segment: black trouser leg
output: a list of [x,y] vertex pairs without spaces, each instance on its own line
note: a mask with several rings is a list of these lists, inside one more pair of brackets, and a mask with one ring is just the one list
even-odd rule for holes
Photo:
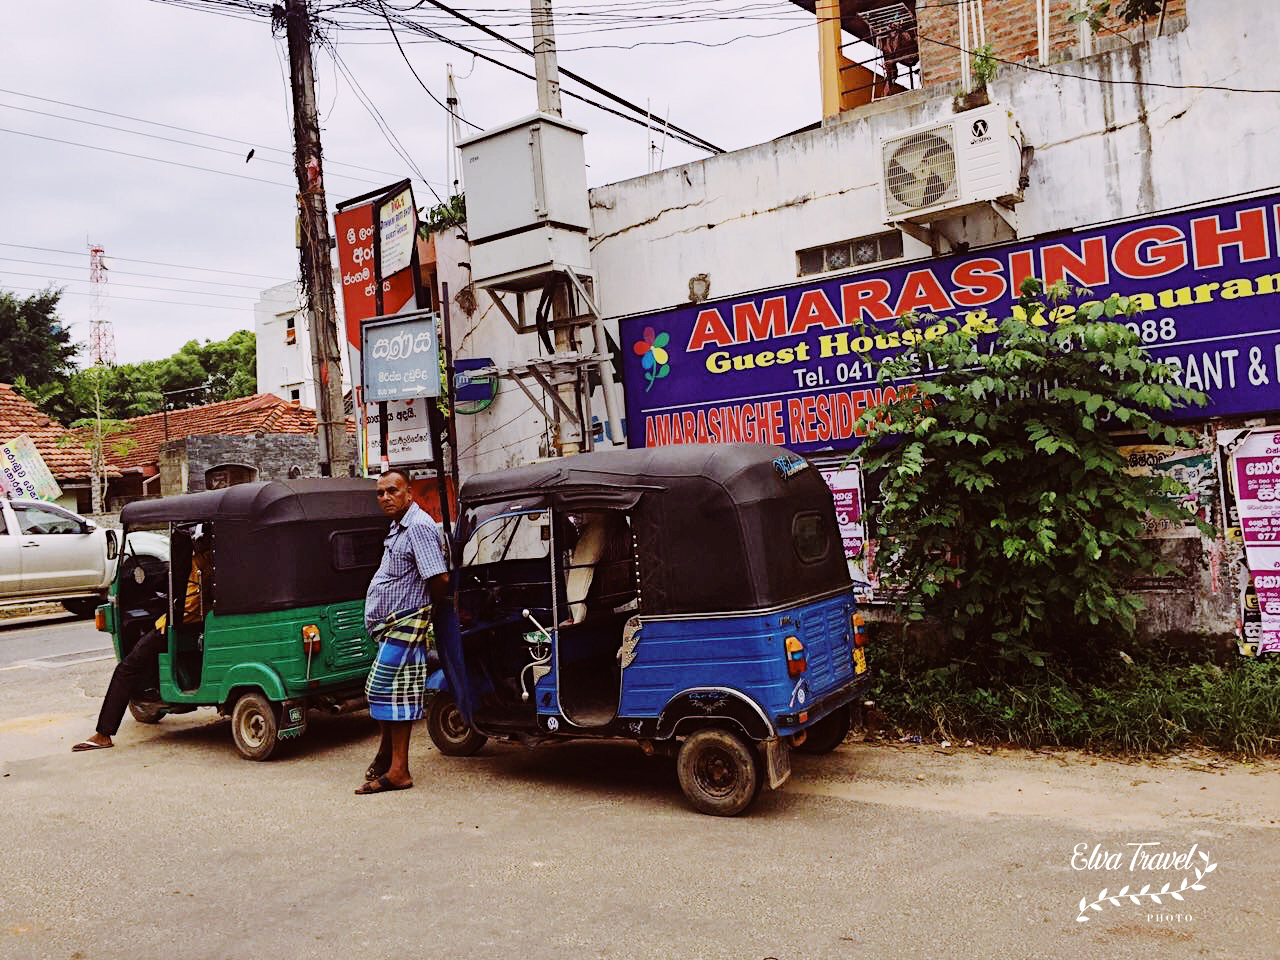
[[146,681],[156,672],[158,655],[167,649],[167,636],[164,632],[153,629],[142,636],[131,650],[115,668],[104,699],[97,724],[97,732],[106,736],[114,736],[118,731],[129,702],[135,694],[146,688]]

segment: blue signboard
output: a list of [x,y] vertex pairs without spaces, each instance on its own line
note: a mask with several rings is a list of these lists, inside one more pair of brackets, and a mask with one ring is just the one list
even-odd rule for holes
[[1280,411],[1280,193],[1056,234],[951,256],[851,274],[621,319],[629,447],[682,443],[773,442],[804,452],[851,449],[861,441],[854,424],[863,412],[908,383],[884,386],[876,383],[876,366],[886,358],[911,349],[916,337],[936,337],[945,328],[938,322],[917,332],[898,330],[896,318],[912,312],[982,329],[1014,312],[1021,281],[1030,276],[1088,288],[1092,293],[1048,310],[1045,323],[1067,319],[1082,302],[1116,293],[1133,298],[1143,311],[1128,322],[1154,356],[1176,367],[1179,382],[1209,395],[1209,407],[1179,411],[1183,420]]
[[439,397],[441,390],[441,379],[436,313],[417,311],[386,318],[377,318],[362,322],[362,381],[366,402],[370,403],[426,397]]

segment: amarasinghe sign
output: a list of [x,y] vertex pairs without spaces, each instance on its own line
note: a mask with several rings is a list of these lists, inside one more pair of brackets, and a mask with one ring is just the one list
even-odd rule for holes
[[362,346],[361,361],[363,386],[366,402],[373,403],[422,397],[439,397],[441,390],[436,312],[418,311],[368,321],[362,325]]

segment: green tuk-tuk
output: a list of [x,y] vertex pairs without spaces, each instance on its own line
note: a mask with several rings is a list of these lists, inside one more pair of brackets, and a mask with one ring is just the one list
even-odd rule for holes
[[[363,625],[364,594],[380,560],[389,521],[377,506],[374,481],[361,479],[303,479],[242,484],[219,490],[129,503],[121,512],[125,544],[108,604],[98,609],[98,629],[110,633],[119,659],[165,615],[169,649],[160,654],[155,689],[129,705],[139,722],[154,723],[166,715],[208,706],[229,717],[237,750],[247,759],[266,760],[281,740],[303,735],[311,707],[339,712],[364,708],[363,684],[376,650]],[[186,605],[195,538],[212,545],[212,587],[196,618]],[[161,531],[169,537],[169,562],[129,550],[129,534],[144,530]]]

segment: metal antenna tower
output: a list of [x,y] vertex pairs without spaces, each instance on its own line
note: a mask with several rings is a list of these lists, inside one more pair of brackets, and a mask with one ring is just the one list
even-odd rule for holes
[[92,445],[91,488],[92,513],[104,513],[103,493],[105,481],[105,459],[103,447],[104,436],[102,420],[102,377],[106,367],[115,365],[116,357],[115,339],[112,324],[107,314],[107,268],[104,262],[104,248],[89,241],[91,294],[90,309],[90,351],[93,364],[94,424]]
[[99,245],[89,242],[91,295],[90,310],[90,349],[93,365],[114,366],[116,361],[115,339],[112,324],[106,313],[107,277],[107,268],[104,262],[104,249]]

